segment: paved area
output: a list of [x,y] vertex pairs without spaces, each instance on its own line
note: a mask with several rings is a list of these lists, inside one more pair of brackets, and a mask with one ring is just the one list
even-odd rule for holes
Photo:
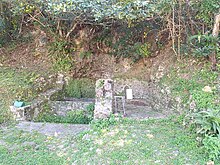
[[126,108],[126,117],[136,119],[159,119],[166,118],[167,116],[167,115],[160,112],[157,112],[153,110],[149,107],[143,106],[127,105]]
[[34,132],[36,131],[45,135],[50,136],[64,137],[70,135],[74,135],[72,136],[79,134],[79,133],[84,131],[89,130],[89,125],[83,124],[65,124],[49,123],[45,123],[27,122],[19,122],[16,126],[16,128],[21,130],[30,132]]
[[[38,132],[48,136],[52,136],[63,137],[71,135],[72,136],[79,134],[79,133],[90,129],[89,125],[83,124],[67,124],[47,123],[26,122],[23,121],[19,122],[16,126],[16,128],[24,131],[33,132]],[[168,117],[168,114],[162,113],[164,112],[155,111],[146,101],[140,100],[134,100],[126,102],[125,106],[126,112],[126,117],[136,119],[159,119]],[[121,110],[120,110],[120,106],[119,104],[119,109],[120,111],[118,113],[123,113],[122,108],[121,106]]]
[[[150,106],[148,102],[139,99],[139,100],[126,101],[125,106],[126,117],[128,118],[139,119],[159,119],[168,117],[169,115],[161,111],[157,111]],[[120,104],[118,109],[120,110],[119,113],[123,113],[122,106]]]

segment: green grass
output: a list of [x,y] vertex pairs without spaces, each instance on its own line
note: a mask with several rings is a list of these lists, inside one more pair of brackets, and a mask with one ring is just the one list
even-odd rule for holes
[[[190,95],[196,104],[198,109],[216,108],[220,108],[216,100],[218,100],[219,96],[217,90],[217,85],[219,84],[218,79],[219,71],[217,72],[210,71],[210,65],[208,64],[202,64],[202,68],[196,68],[196,64],[195,63],[195,68],[191,66],[189,66],[183,62],[179,63],[177,68],[173,68],[166,76],[164,76],[160,83],[165,84],[167,84],[171,90],[171,93],[173,97],[177,97],[177,96],[181,98],[183,104],[188,105],[186,104],[189,104]],[[213,92],[211,93],[204,92],[203,89],[206,86],[210,86],[213,90]]]
[[[46,146],[48,145],[50,140],[44,136],[40,135],[36,133],[31,134],[23,132],[23,131],[14,130],[8,131],[10,130],[6,131],[1,131],[0,135],[0,139],[5,142],[5,146],[0,144],[0,164],[3,165],[17,165],[24,164],[28,165],[41,164],[56,165],[61,164],[65,164],[65,159],[64,159],[60,157],[54,152],[50,152],[49,148]],[[34,146],[30,145],[25,145],[25,142],[34,142]]]
[[105,129],[101,130],[101,133],[96,134],[95,132],[91,132],[87,135],[90,139],[78,141],[78,146],[81,150],[73,155],[72,159],[79,164],[86,164],[90,162],[98,163],[103,164],[170,164],[204,164],[206,161],[203,149],[199,147],[195,139],[196,137],[194,134],[184,129],[182,126],[171,121],[165,120],[167,121],[151,121],[144,123],[120,124],[110,128],[109,130]]
[[[181,125],[170,120],[153,120],[151,121],[138,122],[134,121],[121,122],[107,128],[99,129],[100,130],[94,129],[83,133],[77,137],[73,137],[69,136],[64,138],[49,137],[35,133],[28,133],[11,128],[6,130],[4,128],[0,131],[0,164],[31,164],[80,164],[78,165],[87,164],[153,164],[151,165],[158,164],[180,165],[191,164],[204,164],[208,161],[203,149],[196,141],[196,135],[188,130],[183,128]],[[24,146],[24,142],[33,142],[39,147]],[[1,143],[1,141],[4,141],[5,145]]]

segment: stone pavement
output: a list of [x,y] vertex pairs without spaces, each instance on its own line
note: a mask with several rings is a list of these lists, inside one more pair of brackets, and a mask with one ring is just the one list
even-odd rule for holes
[[19,122],[16,126],[16,128],[24,131],[33,132],[38,132],[47,136],[52,136],[63,137],[71,135],[72,136],[76,135],[84,131],[89,130],[89,125],[83,124],[69,124],[45,123],[30,122],[22,121],[23,122]]

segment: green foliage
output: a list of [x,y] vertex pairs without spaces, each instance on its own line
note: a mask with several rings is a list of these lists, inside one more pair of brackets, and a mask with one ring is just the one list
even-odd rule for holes
[[69,123],[82,124],[89,124],[91,120],[88,118],[83,110],[77,110],[75,111],[71,111],[67,113],[67,116],[65,120],[64,118],[65,123]]
[[10,7],[10,3],[6,1],[1,1],[0,4],[0,47],[4,45],[6,43],[15,38],[16,38],[17,34],[18,34],[18,30],[20,19],[21,17],[17,15],[13,15],[13,14]]
[[81,83],[77,80],[71,80],[73,81],[69,82],[65,88],[65,95],[69,97],[80,98],[81,98]]
[[[29,132],[19,130],[19,129],[14,128],[13,129],[11,125],[8,131],[3,131],[1,128],[0,135],[0,141],[2,141],[6,143],[6,145],[2,144],[0,146],[0,163],[1,165],[8,164],[38,164],[57,165],[66,164],[67,160],[62,157],[58,157],[55,151],[49,151],[47,144],[52,142],[51,141],[48,137],[38,133],[27,133]],[[25,145],[25,143],[31,143],[34,145]],[[58,146],[61,143],[57,143]]]
[[93,120],[94,108],[94,104],[91,104],[86,107],[86,110],[74,110],[67,112],[66,116],[59,116],[51,110],[50,106],[48,104],[44,104],[46,105],[43,105],[42,110],[39,115],[36,119],[33,119],[37,122],[43,122],[60,123],[64,123],[81,124],[88,124]]
[[209,68],[211,67],[208,65],[207,65],[205,66],[200,70],[195,73],[195,78],[197,82],[202,84],[205,85],[212,85],[214,86],[219,74],[218,72],[210,72]]
[[[174,69],[170,72],[168,76],[163,78],[164,83],[170,86],[173,95],[176,96],[180,96],[182,101],[185,105],[189,103],[190,96],[192,97],[191,99],[196,102],[197,107],[200,109],[212,108],[216,108],[217,104],[215,101],[218,97],[215,86],[218,75],[218,73],[216,72],[210,72],[209,68],[210,66],[205,64],[202,69],[197,69],[192,72],[191,68],[186,64],[187,62],[180,64],[178,64],[178,69]],[[212,88],[212,92],[207,92],[203,91],[204,86],[208,86]],[[188,78],[183,78],[179,75],[183,75],[181,74],[187,75],[190,77]]]
[[[217,78],[219,73],[217,72],[210,72],[209,66],[204,65],[203,68],[191,70],[187,64],[183,63],[182,65],[178,63],[178,70],[174,70],[167,78],[168,82],[165,82],[170,86],[175,97],[177,96],[181,98],[182,102],[185,106],[187,115],[184,120],[190,123],[191,130],[197,132],[197,134],[203,138],[207,135],[207,138],[220,137],[220,108],[218,100],[219,100],[219,95],[216,89],[216,82],[218,82]],[[208,154],[210,149],[208,149],[209,145],[206,138],[206,146],[205,148]],[[190,76],[186,78],[179,78],[182,74]],[[210,91],[204,90],[206,86],[212,90]],[[190,112],[187,108],[191,107],[191,108]],[[210,147],[214,147],[212,142]],[[191,106],[191,103],[196,104]]]
[[104,80],[99,80],[98,84],[98,88],[103,88],[104,86]]
[[149,45],[146,43],[142,44],[136,43],[135,47],[137,48],[135,48],[137,53],[138,54],[142,57],[149,57],[150,55],[149,49]]
[[83,79],[79,79],[71,80],[65,88],[64,90],[66,94],[67,97],[82,98],[94,98],[95,96],[95,82],[93,80],[85,78],[81,78]]
[[[58,1],[48,0],[49,1],[41,0],[34,1],[24,0],[13,0],[9,1],[3,0],[4,3],[8,3],[8,11],[11,18],[17,17],[21,18],[21,15],[24,15],[31,20],[30,23],[39,24],[50,31],[57,32],[57,25],[58,23],[64,35],[70,32],[73,24],[95,25],[100,25],[104,27],[108,27],[112,26],[116,23],[123,24],[128,27],[132,27],[137,23],[143,21],[153,25],[157,24],[162,27],[166,27],[167,22],[171,21],[172,14],[174,14],[175,22],[181,21],[184,25],[180,25],[184,28],[182,31],[193,32],[201,32],[203,27],[205,27],[205,31],[209,31],[211,26],[213,25],[213,21],[214,13],[218,13],[219,5],[218,0],[202,0],[190,2],[186,1],[162,0],[164,1],[126,0],[111,0],[107,1],[103,0],[62,0]],[[0,27],[5,27],[5,21],[0,21]],[[18,29],[18,24],[11,21],[15,29]],[[38,13],[34,19],[30,17],[36,13]],[[129,47],[128,45],[128,51],[135,48]],[[213,48],[205,48],[209,50]],[[59,63],[67,63],[66,61]],[[40,10],[42,14],[39,14]],[[204,26],[201,26],[202,22]],[[183,34],[187,36],[189,34]],[[143,43],[141,40],[138,41]],[[4,17],[0,17],[0,19]]]
[[21,100],[27,102],[31,100],[35,97],[36,97],[37,93],[35,81],[39,75],[34,72],[32,72],[25,70],[18,70],[10,68],[4,67],[0,67],[0,123],[2,122],[6,122],[12,119],[12,115],[10,111],[9,110],[9,106],[16,100]]
[[151,53],[150,53],[149,49],[149,45],[146,43],[142,44],[138,42],[133,45],[128,45],[124,47],[124,50],[119,50],[117,54],[117,56],[121,56],[125,58],[130,58],[135,62],[144,57],[149,57]]
[[199,57],[209,56],[212,52],[218,52],[220,51],[219,46],[220,40],[219,36],[218,38],[216,38],[211,35],[195,35],[191,37],[190,38],[190,43],[192,51],[193,51],[193,55]]
[[218,110],[211,109],[207,109],[207,110],[198,111],[198,112],[192,114],[193,119],[193,123],[196,124],[197,128],[197,133],[203,135],[214,136],[218,136],[220,139],[220,111]]
[[109,118],[103,119],[93,120],[91,123],[92,128],[95,130],[102,131],[100,130],[105,129],[116,124],[119,120],[119,117],[117,120],[116,117],[113,115],[112,114]]
[[[139,123],[137,120],[133,120],[133,124],[118,124],[103,130],[99,133],[95,130],[91,129],[76,137],[72,134],[53,136],[43,135],[40,133],[33,131],[31,133],[26,131],[21,131],[15,127],[11,126],[6,129],[1,129],[0,134],[0,139],[1,143],[0,148],[0,164],[8,165],[9,164],[26,164],[30,165],[35,164],[60,165],[67,164],[103,164],[130,164],[153,164],[157,161],[164,164],[176,164],[180,165],[191,164],[207,164],[208,159],[203,150],[195,140],[195,134],[190,132],[188,129],[183,129],[182,124],[175,124],[170,120],[163,121],[159,120],[152,122]],[[65,129],[69,129],[68,125]]]
[[95,104],[93,103],[91,104],[89,104],[86,108],[86,112],[85,112],[87,117],[91,120],[89,121],[92,121],[94,116],[94,114]]
[[218,137],[206,136],[203,140],[202,142],[206,151],[206,153],[209,157],[209,159],[215,161],[216,163],[220,161],[220,138]]
[[74,111],[69,111],[66,116],[59,116],[51,112],[46,111],[41,114],[40,115],[36,120],[35,118],[35,121],[40,122],[44,122],[59,123],[63,123],[80,124],[89,124],[91,120],[85,113],[85,111],[81,110],[72,110]]
[[[152,121],[146,120],[140,123],[141,122],[137,120],[133,120],[128,123],[120,122],[109,126],[100,130],[92,129],[78,139],[77,145],[81,150],[72,157],[73,161],[77,161],[81,164],[86,164],[89,162],[100,163],[102,164],[106,162],[106,158],[108,158],[108,164],[155,164],[155,162],[159,160],[164,164],[204,164],[207,162],[207,158],[202,148],[199,147],[197,142],[195,139],[197,134],[191,133],[188,129],[184,129],[180,124],[174,123],[168,119],[164,120],[156,120]],[[85,153],[92,156],[89,157],[81,157]],[[176,156],[169,157],[166,155],[175,155]],[[160,151],[157,153],[154,151]]]
[[220,4],[219,5],[219,0],[200,0],[202,1],[197,4],[199,9],[196,15],[197,18],[201,20],[207,24],[209,25],[207,26],[213,26],[213,22],[214,14],[219,12]]
[[75,50],[75,49],[72,44],[67,41],[59,40],[56,41],[51,43],[51,44],[49,48],[49,54],[54,64],[54,69],[58,71],[68,71],[72,68],[74,64],[73,57],[73,53]]
[[102,0],[92,0],[78,1],[67,0],[65,1],[60,1],[59,3],[55,2],[52,1],[48,2],[48,10],[49,10],[58,16],[65,12],[68,13],[75,13],[75,14],[81,11],[83,16],[94,18],[95,21],[100,22],[106,19],[114,18],[117,19],[123,19],[128,21],[129,22],[133,20],[139,19],[143,19],[147,17],[151,17],[157,10],[156,7],[153,2],[139,1],[132,0],[130,1],[122,1],[112,0],[108,1]]
[[[170,77],[169,76],[169,81],[175,95],[180,96],[186,106],[190,103],[189,100],[195,102],[196,106],[194,107],[192,111],[186,112],[188,114],[184,121],[190,122],[190,128],[200,136],[207,156],[210,158],[208,159],[216,162],[216,163],[220,161],[220,139],[219,141],[220,135],[220,108],[218,100],[219,100],[219,95],[216,89],[216,85],[217,79],[219,72],[210,72],[209,67],[205,65],[202,69],[194,70],[193,74],[192,71],[188,69],[188,65],[177,65],[180,67],[178,71],[174,71]],[[182,73],[190,75],[190,79],[176,78]],[[207,92],[203,90],[205,86],[211,87],[212,91]]]
[[[118,27],[114,26],[113,25],[114,29],[107,28],[103,28],[101,32],[96,36],[92,39],[92,44],[95,44],[100,43],[100,45],[102,45],[101,49],[104,48],[108,47],[109,49],[107,53],[111,55],[115,56],[119,58],[121,57],[124,58],[129,58],[133,60],[134,62],[139,60],[141,58],[150,56],[152,52],[151,51],[151,46],[146,38],[148,34],[147,32],[149,27],[149,29],[153,28],[152,25],[147,22],[142,21],[144,22],[140,22],[129,28],[128,28],[126,24],[121,24],[117,26]],[[155,35],[157,34],[153,34],[151,35]],[[155,39],[156,41],[156,36]]]
[[135,62],[144,57],[148,57],[151,55],[150,46],[148,43],[145,43],[137,42],[137,39],[135,39],[135,35],[131,34],[133,33],[128,33],[131,31],[127,31],[126,35],[124,37],[123,34],[113,46],[113,50],[112,54],[117,57],[130,58]]
[[200,90],[196,90],[191,92],[192,96],[192,98],[195,102],[197,106],[198,109],[204,109],[211,108],[215,108],[217,105],[215,103],[216,98],[217,100],[217,96],[213,91],[212,93],[208,92],[201,91],[203,90],[201,88]]

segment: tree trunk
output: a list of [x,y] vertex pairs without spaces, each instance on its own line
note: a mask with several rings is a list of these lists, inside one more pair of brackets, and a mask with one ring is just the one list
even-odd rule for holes
[[[220,14],[218,14],[215,16],[215,20],[212,33],[213,37],[216,37],[217,38],[219,34],[220,19]],[[213,71],[217,70],[217,65],[216,67],[217,62],[216,55],[216,51],[212,52],[209,56],[209,58],[212,64],[212,69]]]

